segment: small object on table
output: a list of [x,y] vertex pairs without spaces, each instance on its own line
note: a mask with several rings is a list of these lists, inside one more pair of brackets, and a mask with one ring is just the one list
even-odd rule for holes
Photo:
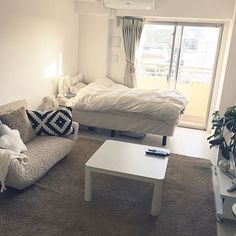
[[228,192],[232,192],[236,190],[236,182],[232,184],[227,190]]
[[168,149],[156,148],[149,148],[149,149],[145,151],[147,155],[152,155],[162,157],[168,157],[166,156],[170,155],[170,151]]

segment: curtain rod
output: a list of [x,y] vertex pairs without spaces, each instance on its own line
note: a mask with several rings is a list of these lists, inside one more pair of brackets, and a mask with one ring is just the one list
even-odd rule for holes
[[166,19],[156,18],[152,16],[145,16],[136,15],[130,16],[118,15],[120,14],[116,15],[116,16],[118,20],[125,18],[140,18],[146,21],[146,23],[153,24],[159,23],[162,24],[167,24],[186,25],[193,25],[206,26],[217,27],[223,27],[225,22],[216,20],[212,20],[186,19]]
[[117,16],[117,18],[124,19],[140,19],[145,20],[145,18],[137,16]]
[[116,16],[117,23],[117,27],[119,27],[121,22],[120,23],[121,19],[142,19],[141,20],[145,21],[145,18],[141,17],[141,18],[140,17],[136,17],[135,15],[135,17],[131,16]]
[[143,19],[148,24],[163,24],[188,26],[194,26],[211,27],[223,27],[224,25],[223,23],[217,22],[213,22],[191,21],[179,21],[173,20],[175,21],[165,20],[167,21],[163,20],[150,18],[145,18],[137,16],[116,16],[117,18],[117,22],[119,27],[120,21],[120,19],[130,18],[131,19]]

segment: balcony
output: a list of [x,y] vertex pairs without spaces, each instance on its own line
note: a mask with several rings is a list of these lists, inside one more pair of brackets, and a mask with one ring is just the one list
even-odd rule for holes
[[[136,75],[137,77],[137,87],[141,89],[158,89],[165,90],[169,88],[172,89],[176,89],[184,94],[187,98],[189,102],[187,106],[181,119],[181,124],[185,126],[192,126],[203,129],[205,126],[207,113],[208,109],[209,97],[211,90],[211,83],[212,69],[192,67],[188,67],[180,66],[179,71],[178,77],[178,81],[175,81],[175,75],[173,72],[169,84],[167,80],[167,76],[169,72],[169,65],[140,64],[139,63],[138,68]],[[172,68],[174,72],[176,68]]]

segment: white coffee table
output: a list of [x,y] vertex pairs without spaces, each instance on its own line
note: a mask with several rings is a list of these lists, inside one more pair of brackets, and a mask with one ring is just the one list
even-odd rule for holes
[[152,156],[146,156],[145,151],[152,146],[148,146],[129,143],[110,140],[107,140],[94,154],[87,162],[85,166],[85,201],[91,201],[92,197],[92,174],[93,172],[128,178],[148,182],[154,184],[153,196],[152,198],[151,215],[156,216],[160,213],[161,202],[163,181],[164,181],[169,157],[164,158],[160,158]]

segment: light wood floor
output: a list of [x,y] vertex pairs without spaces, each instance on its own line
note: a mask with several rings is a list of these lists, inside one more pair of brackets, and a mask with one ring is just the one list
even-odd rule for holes
[[[173,137],[168,138],[166,147],[172,152],[178,154],[189,156],[210,159],[214,165],[217,159],[217,151],[215,148],[209,149],[207,138],[210,134],[205,131],[179,127],[178,126]],[[106,130],[101,130],[91,131],[81,128],[79,135],[80,137],[103,140],[110,139],[118,140],[123,141],[143,144],[153,146],[161,146],[162,137],[155,135],[147,135],[142,139],[136,139],[123,137],[118,134],[113,138],[110,137],[110,132]],[[236,236],[236,221],[224,221],[224,223],[222,224],[217,223],[218,236]]]

